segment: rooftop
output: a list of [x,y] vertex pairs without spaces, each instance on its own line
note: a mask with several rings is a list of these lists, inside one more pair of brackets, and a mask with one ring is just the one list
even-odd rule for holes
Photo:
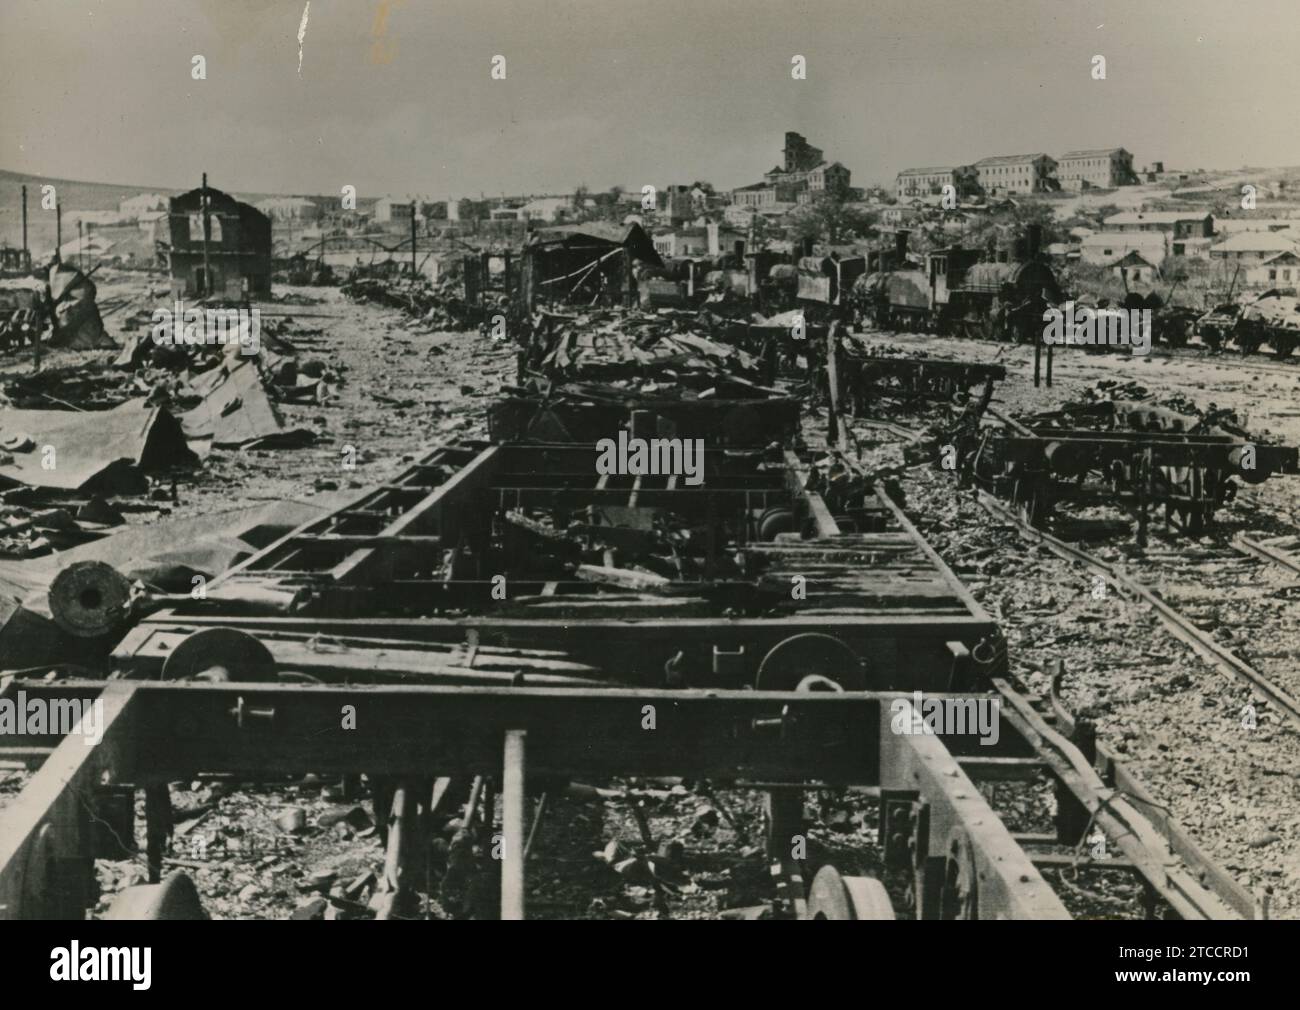
[[1166,238],[1162,233],[1136,232],[1128,233],[1110,232],[1102,232],[1081,237],[1080,246],[1088,248],[1103,248],[1112,246],[1126,249],[1143,247],[1164,249]]
[[1211,247],[1211,252],[1283,252],[1297,250],[1297,244],[1294,238],[1289,238],[1280,233],[1268,232],[1241,232]]
[[1050,157],[1042,152],[1037,153],[1002,156],[997,156],[983,159],[975,163],[978,166],[987,166],[1031,162],[1043,158]]
[[1185,221],[1199,221],[1210,215],[1211,211],[1202,209],[1190,209],[1185,211],[1169,211],[1125,212],[1112,215],[1104,219],[1104,225],[1121,225],[1147,223],[1152,224],[1174,224]]
[[1069,151],[1060,156],[1059,162],[1069,159],[1078,159],[1087,158],[1106,157],[1116,152],[1128,153],[1125,148],[1119,147],[1105,149],[1093,149]]

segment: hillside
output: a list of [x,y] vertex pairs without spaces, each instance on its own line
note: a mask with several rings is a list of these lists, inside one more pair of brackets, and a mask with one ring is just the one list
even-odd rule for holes
[[[74,211],[116,211],[121,200],[143,193],[155,193],[171,196],[198,185],[202,175],[197,173],[191,184],[182,188],[148,185],[128,185],[61,179],[26,174],[0,169],[0,244],[21,245],[22,230],[21,189],[24,184],[28,187],[28,222],[29,246],[38,253],[53,248],[56,232],[55,213],[41,208],[41,186],[54,184],[65,215]],[[287,194],[233,192],[235,198],[251,203]],[[75,224],[70,229],[65,218],[64,242],[76,237]],[[323,201],[337,197],[319,197],[308,194],[293,194]],[[361,197],[358,204],[365,206],[372,201]]]

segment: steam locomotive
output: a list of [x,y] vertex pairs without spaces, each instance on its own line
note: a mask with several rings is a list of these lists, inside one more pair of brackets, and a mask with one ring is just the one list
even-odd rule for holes
[[[879,272],[859,278],[854,288],[856,310],[882,328],[922,331],[970,337],[1027,340],[1041,330],[1044,309],[1065,299],[1053,268],[1039,256],[1041,229],[1032,225],[1005,261],[988,261],[981,250],[952,247],[927,253],[923,269],[898,269]],[[900,232],[898,261],[902,262],[907,233]]]

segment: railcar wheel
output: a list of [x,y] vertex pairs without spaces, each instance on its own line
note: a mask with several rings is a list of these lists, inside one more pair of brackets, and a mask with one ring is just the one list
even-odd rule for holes
[[889,896],[880,881],[872,877],[842,876],[834,866],[828,864],[820,869],[813,880],[808,897],[806,915],[807,920],[847,920],[894,921],[896,917]]
[[955,828],[949,838],[942,888],[940,896],[940,917],[945,920],[973,920],[978,918],[978,877],[971,845],[965,831],[960,828]]
[[213,681],[266,681],[276,679],[277,669],[275,659],[267,647],[255,637],[238,629],[217,627],[194,632],[181,642],[162,665],[162,680],[199,679]]
[[47,822],[39,828],[36,837],[28,846],[25,862],[22,869],[21,903],[17,912],[18,916],[25,919],[54,919],[63,917],[57,906],[58,887],[56,837],[53,826]]
[[757,524],[758,540],[763,541],[774,541],[778,533],[791,532],[795,529],[795,518],[792,510],[785,507],[777,506],[766,510],[759,516]]
[[105,920],[202,921],[209,919],[200,899],[195,885],[188,875],[178,871],[164,878],[160,883],[127,887],[117,896],[104,916]]
[[49,590],[48,600],[52,617],[62,629],[77,637],[97,637],[111,632],[126,619],[130,605],[131,583],[111,566],[101,561],[84,561],[74,563],[58,573]]
[[867,691],[867,675],[863,661],[841,640],[829,635],[810,632],[789,637],[778,643],[764,656],[757,673],[755,684],[756,690],[793,691],[808,678],[815,676],[831,681],[847,691]]

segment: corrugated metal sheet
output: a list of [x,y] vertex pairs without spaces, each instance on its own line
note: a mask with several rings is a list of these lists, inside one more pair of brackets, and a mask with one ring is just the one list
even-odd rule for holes
[[[186,445],[179,422],[162,407],[146,405],[145,399],[135,399],[108,411],[76,411],[6,410],[0,413],[0,436],[27,434],[36,445],[31,451],[9,453],[13,462],[0,463],[0,485],[11,483],[66,491],[143,485],[139,468],[197,461]],[[53,454],[45,452],[45,446],[53,446]],[[47,470],[47,460],[54,462]]]

